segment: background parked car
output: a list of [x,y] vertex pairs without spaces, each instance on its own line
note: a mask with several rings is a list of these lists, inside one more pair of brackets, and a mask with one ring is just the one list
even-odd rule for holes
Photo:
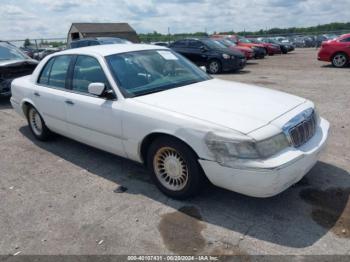
[[33,58],[34,52],[35,51],[29,48],[20,47],[20,50],[25,54],[31,58]]
[[281,54],[281,50],[280,46],[275,44],[269,43],[264,42],[259,40],[255,38],[249,38],[248,40],[253,43],[263,45],[266,50],[267,54],[272,56],[273,55],[277,54]]
[[167,47],[170,45],[166,42],[153,42],[152,44],[154,45]]
[[54,53],[61,51],[59,48],[46,48],[41,51],[37,53],[36,52],[35,59],[39,61],[46,57],[47,56]]
[[264,42],[275,44],[280,46],[280,48],[283,54],[287,54],[289,52],[293,51],[294,49],[295,48],[290,45],[286,44],[280,42],[275,39],[271,38],[257,38],[260,40]]
[[253,49],[246,47],[241,46],[237,46],[232,40],[220,38],[215,38],[214,36],[213,40],[218,41],[222,44],[226,46],[228,48],[237,51],[242,52],[245,56],[247,60],[252,59],[254,58],[255,54],[253,50]]
[[99,45],[116,44],[131,44],[133,43],[129,41],[121,38],[111,37],[97,37],[95,38],[87,38],[71,42],[68,48],[78,48],[82,47]]
[[240,52],[228,49],[227,47],[219,43],[214,41],[209,38],[203,39],[185,39],[177,41],[171,44],[170,48],[186,57],[193,62],[199,66],[205,66],[210,74],[215,74],[227,71],[236,71],[241,69],[245,67],[246,63],[246,59],[244,55]]
[[255,58],[260,58],[260,59],[264,58],[267,54],[267,52],[264,46],[259,44],[256,44],[251,42],[247,39],[243,37],[236,35],[214,35],[214,37],[218,37],[227,38],[233,41],[233,42],[239,46],[247,47],[252,49],[254,50]]
[[19,50],[18,48],[6,42],[0,42],[0,96],[4,96],[8,97],[11,96],[11,83],[15,78],[31,74],[37,66],[38,62],[32,59]]
[[350,54],[350,34],[345,34],[336,39],[327,41],[322,43],[321,48],[318,54],[318,60],[322,61],[331,62],[332,62],[333,66],[338,68],[347,66],[349,64]]

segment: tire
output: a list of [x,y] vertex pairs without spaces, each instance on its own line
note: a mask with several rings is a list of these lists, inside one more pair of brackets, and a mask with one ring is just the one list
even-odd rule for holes
[[41,141],[47,141],[52,136],[52,132],[48,129],[43,119],[37,110],[32,106],[30,106],[27,112],[27,118],[28,124],[32,133],[35,137],[37,139]]
[[167,196],[176,199],[186,199],[197,195],[205,182],[205,176],[198,162],[198,159],[192,149],[182,142],[174,138],[168,137],[160,137],[153,142],[148,150],[147,159],[147,166],[151,172],[152,179],[158,188]]
[[287,54],[288,52],[287,48],[283,47],[281,50],[283,54]]
[[349,57],[344,53],[340,52],[341,53],[336,53],[332,58],[332,65],[337,68],[342,68],[348,65],[349,61]]
[[207,68],[208,73],[213,74],[218,74],[222,72],[222,66],[220,61],[218,60],[213,60],[209,61]]

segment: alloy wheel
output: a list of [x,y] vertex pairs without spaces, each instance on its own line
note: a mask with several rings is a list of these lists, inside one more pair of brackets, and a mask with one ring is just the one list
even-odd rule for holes
[[218,72],[219,71],[219,67],[220,67],[218,62],[216,61],[212,61],[209,65],[209,69],[210,73],[213,73],[214,74]]
[[187,165],[182,157],[174,148],[168,147],[161,147],[157,152],[154,157],[153,164],[154,170],[158,180],[163,186],[169,190],[174,191],[179,191],[183,189],[187,184],[189,176],[189,173]]
[[33,108],[31,108],[28,115],[29,117],[29,122],[31,127],[33,131],[37,136],[41,136],[43,131],[43,124],[40,116],[38,112]]
[[343,54],[338,54],[334,56],[333,60],[333,64],[337,67],[341,67],[345,66],[346,62],[347,64],[347,59],[345,55]]

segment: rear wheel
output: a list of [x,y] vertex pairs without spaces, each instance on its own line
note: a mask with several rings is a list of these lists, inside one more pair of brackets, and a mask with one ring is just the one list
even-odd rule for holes
[[347,55],[344,53],[338,53],[334,55],[332,59],[332,63],[334,67],[340,68],[344,67],[349,63],[349,59]]
[[52,134],[50,130],[47,127],[41,116],[36,109],[32,106],[30,106],[27,112],[27,118],[30,129],[33,134],[38,140],[45,141],[49,139]]
[[185,199],[195,195],[198,193],[205,180],[205,178],[196,156],[192,149],[182,142],[176,139],[169,137],[161,137],[153,142],[149,149],[147,159],[147,165],[151,172],[153,181],[164,194],[172,198],[179,199]]
[[208,65],[207,68],[208,72],[211,74],[216,74],[221,73],[222,69],[222,67],[220,61],[216,60],[211,60]]

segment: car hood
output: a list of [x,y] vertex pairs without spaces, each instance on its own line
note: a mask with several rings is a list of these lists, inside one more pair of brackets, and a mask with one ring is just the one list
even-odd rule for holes
[[246,43],[240,42],[239,45],[248,47],[252,48],[253,47],[263,48],[265,47],[261,44],[250,43]]
[[250,48],[245,46],[235,46],[232,48],[236,48],[236,49],[248,52],[252,52],[254,51]]
[[212,123],[222,127],[230,128],[242,133],[246,134],[264,126],[301,104],[305,102],[305,99],[277,91],[236,82],[226,81],[215,79],[210,80],[157,93],[147,95],[134,98],[137,101],[149,105]]
[[19,66],[17,65],[30,64],[37,65],[38,63],[39,62],[33,59],[24,59],[22,60],[0,60],[0,67]]

